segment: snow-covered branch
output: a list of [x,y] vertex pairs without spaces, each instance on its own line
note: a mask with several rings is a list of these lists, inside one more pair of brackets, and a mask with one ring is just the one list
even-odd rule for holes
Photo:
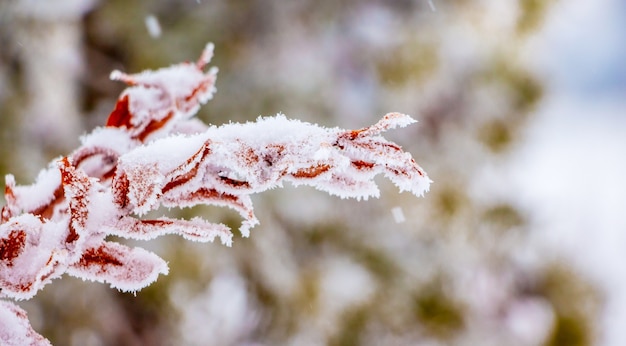
[[[133,248],[105,239],[110,235],[134,239],[147,240],[166,234],[178,234],[189,240],[206,242],[219,238],[223,244],[230,245],[233,236],[226,225],[207,222],[200,218],[185,220],[168,218],[142,219],[143,215],[160,207],[185,207],[202,204],[230,207],[238,212],[244,220],[239,230],[245,237],[257,223],[250,195],[281,186],[285,181],[298,185],[308,185],[343,198],[365,199],[379,196],[379,191],[373,179],[378,174],[383,174],[401,190],[420,196],[428,190],[431,181],[410,155],[380,135],[387,130],[408,125],[416,121],[406,115],[391,112],[372,126],[357,130],[329,128],[286,118],[282,115],[258,118],[256,122],[208,126],[192,116],[214,95],[217,68],[202,72],[213,55],[213,44],[208,44],[197,62],[177,64],[168,68],[129,75],[115,70],[110,77],[130,85],[121,95],[105,126],[82,138],[80,147],[69,155],[55,160],[40,173],[35,183],[27,186],[17,186],[12,175],[6,177],[5,195],[7,203],[2,209],[0,229],[0,297],[28,300],[53,279],[66,273],[84,279],[109,283],[112,287],[125,291],[136,291],[155,281],[159,274],[167,274],[168,268],[164,260],[153,253],[138,247]],[[1,302],[0,313],[0,329],[22,325],[11,320],[24,318],[23,335],[32,335],[33,343],[46,341],[30,331],[24,312],[7,302]],[[0,334],[0,340],[6,343],[11,334]]]

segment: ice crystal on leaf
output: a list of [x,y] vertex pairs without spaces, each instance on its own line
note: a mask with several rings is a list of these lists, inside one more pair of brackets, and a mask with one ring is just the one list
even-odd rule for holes
[[40,345],[50,345],[50,342],[34,331],[30,325],[25,311],[14,304],[9,302],[0,300],[0,344],[7,346]]
[[[148,220],[137,218],[159,207],[185,207],[202,204],[230,207],[244,218],[239,230],[245,237],[257,223],[250,195],[280,186],[286,181],[296,185],[308,185],[343,198],[366,198],[380,195],[373,177],[381,173],[402,190],[421,196],[429,189],[430,180],[409,153],[381,136],[382,132],[416,122],[405,114],[389,113],[372,126],[357,130],[328,128],[287,118],[283,115],[259,118],[256,122],[208,126],[193,117],[201,105],[211,99],[215,90],[217,68],[203,71],[213,55],[213,44],[208,44],[197,62],[177,64],[167,68],[130,75],[115,70],[110,77],[128,84],[103,128],[98,128],[81,139],[81,146],[69,155],[55,160],[40,174],[33,185],[17,186],[12,175],[6,177],[5,195],[7,203],[2,209],[0,229],[0,295],[5,298],[28,299],[53,279],[66,273],[83,279],[107,283],[122,291],[136,291],[155,281],[159,274],[167,274],[168,268],[164,260],[149,251],[105,240],[109,235],[142,240],[147,240],[166,234],[178,234],[190,240],[207,242],[219,238],[223,244],[230,245],[233,237],[228,227],[196,218],[185,220],[163,217]],[[0,324],[14,329],[15,337],[30,337],[30,343],[46,343],[28,325],[23,311],[10,303],[2,301],[0,307]],[[8,343],[14,336],[0,333],[0,343]]]

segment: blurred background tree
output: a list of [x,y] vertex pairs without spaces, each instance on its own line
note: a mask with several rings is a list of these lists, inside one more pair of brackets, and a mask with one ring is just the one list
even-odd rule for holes
[[[528,213],[495,172],[511,158],[544,95],[544,80],[526,64],[527,44],[541,27],[554,1],[543,0],[323,1],[131,0],[89,1],[57,0],[46,2],[11,0],[0,5],[0,174],[15,173],[19,184],[29,183],[49,160],[75,148],[80,134],[104,123],[124,85],[108,80],[111,69],[135,72],[195,59],[208,40],[217,45],[213,64],[219,67],[216,97],[197,115],[207,123],[241,122],[282,112],[291,117],[328,126],[359,128],[372,123],[389,110],[410,114],[420,121],[418,125],[388,134],[423,165],[435,182],[423,200],[397,191],[381,179],[382,198],[363,202],[341,200],[306,188],[287,188],[256,196],[257,214],[261,222],[249,239],[236,238],[233,247],[190,243],[172,236],[143,245],[169,261],[171,275],[135,295],[119,293],[105,286],[66,278],[53,283],[31,301],[20,303],[28,312],[34,328],[57,345],[589,345],[598,341],[598,321],[603,302],[601,290],[564,257],[547,249],[537,236]],[[172,212],[182,216],[196,215],[237,228],[241,220],[231,211],[202,207]],[[157,19],[161,33],[147,29],[151,16]]]

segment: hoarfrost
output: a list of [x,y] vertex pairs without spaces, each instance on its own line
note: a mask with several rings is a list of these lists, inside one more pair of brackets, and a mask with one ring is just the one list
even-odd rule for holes
[[[250,195],[283,186],[284,181],[296,185],[307,185],[343,198],[365,199],[380,195],[373,178],[381,173],[401,190],[421,197],[429,189],[430,179],[409,153],[380,135],[387,130],[412,124],[416,121],[403,113],[389,113],[374,125],[356,130],[323,127],[278,115],[273,117],[260,117],[254,122],[208,126],[193,117],[201,105],[213,97],[217,68],[203,70],[213,57],[213,44],[208,44],[196,63],[184,63],[161,69],[130,75],[115,70],[110,77],[130,85],[121,95],[104,128],[99,128],[82,138],[80,147],[67,156],[56,159],[40,173],[34,185],[18,186],[11,174],[6,177],[5,195],[7,203],[2,209],[0,224],[0,298],[29,299],[52,280],[66,273],[83,279],[106,283],[122,291],[137,291],[155,281],[159,275],[168,273],[167,263],[153,252],[104,240],[110,235],[145,241],[166,234],[177,234],[189,240],[205,242],[218,238],[229,247],[232,242],[232,234],[227,226],[196,218],[185,220],[167,218],[143,219],[136,218],[160,207],[188,207],[200,204],[230,207],[244,219],[239,229],[243,236],[249,236],[250,229],[259,223],[254,213]],[[20,316],[20,310],[10,316],[6,304],[0,307],[0,323],[17,327],[11,316]],[[27,329],[11,327],[9,333],[27,333]]]
[[30,325],[25,311],[14,304],[6,301],[0,300],[0,344],[8,346],[37,345],[50,345],[50,342],[34,331]]

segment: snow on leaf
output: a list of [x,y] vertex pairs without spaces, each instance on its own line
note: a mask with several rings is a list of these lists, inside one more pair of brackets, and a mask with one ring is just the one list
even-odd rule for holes
[[[130,85],[120,96],[104,127],[82,137],[80,147],[67,156],[55,160],[43,170],[33,185],[17,186],[13,176],[6,175],[5,199],[7,203],[2,209],[0,220],[0,298],[29,299],[53,279],[66,273],[83,279],[109,283],[112,287],[125,291],[138,291],[169,271],[165,262],[154,253],[104,240],[110,235],[146,241],[167,234],[176,234],[193,241],[208,242],[216,238],[229,247],[232,243],[232,234],[227,226],[197,218],[182,220],[170,218],[142,219],[137,217],[161,207],[188,207],[201,204],[232,208],[244,219],[239,229],[243,236],[249,236],[250,229],[259,223],[254,213],[251,195],[282,186],[286,182],[296,185],[307,185],[343,198],[366,199],[380,195],[374,177],[382,173],[401,190],[420,196],[428,191],[431,180],[413,158],[398,145],[382,137],[382,132],[414,123],[414,119],[399,113],[389,113],[374,125],[356,130],[323,127],[278,115],[273,117],[260,117],[255,122],[209,126],[193,118],[199,107],[214,96],[217,68],[202,72],[213,56],[213,45],[208,43],[197,62],[177,64],[167,68],[133,74],[114,71],[110,77]],[[21,325],[26,317],[20,309],[0,301],[0,322],[13,327],[0,328],[0,341],[10,344],[15,340],[36,344],[47,340],[38,337],[27,324]]]
[[415,122],[409,116],[391,112],[375,125],[359,130],[326,129],[317,125],[288,119],[282,115],[260,118],[256,121],[243,124],[230,123],[219,127],[211,126],[203,133],[167,137],[143,145],[134,149],[120,157],[113,186],[124,186],[119,194],[126,197],[120,205],[140,215],[162,206],[191,206],[197,204],[228,206],[238,211],[245,220],[241,228],[242,234],[247,236],[249,228],[258,223],[254,215],[249,195],[280,186],[284,180],[297,185],[308,185],[341,197],[365,199],[371,196],[378,196],[378,190],[373,180],[376,175],[382,173],[401,189],[420,196],[429,188],[430,180],[412,157],[397,145],[384,139],[379,134],[387,129]]
[[17,215],[22,212],[44,212],[49,204],[54,200],[60,185],[60,175],[58,169],[52,165],[47,169],[42,170],[38,175],[34,184],[27,186],[16,186],[13,176],[9,175],[5,177],[6,184],[5,195],[7,198],[7,207],[11,209],[13,215]]
[[213,241],[216,237],[220,238],[221,242],[226,245],[230,246],[232,242],[232,235],[227,226],[220,224],[209,223],[200,218],[194,218],[188,221],[163,217],[153,220],[141,220],[131,217],[124,217],[111,225],[105,225],[107,234],[128,238],[140,240],[149,240],[167,234],[178,234],[189,240],[201,242],[208,242]]
[[25,311],[16,305],[6,301],[0,300],[0,344],[7,346],[18,346],[29,345],[36,346],[51,345],[49,341],[39,334],[34,331],[30,325]]
[[208,43],[196,64],[186,62],[154,71],[146,71],[136,74],[127,74],[120,71],[112,71],[110,79],[122,81],[129,85],[119,98],[115,108],[108,118],[106,126],[126,128],[132,138],[144,141],[150,136],[169,131],[173,123],[186,120],[195,115],[201,105],[211,99],[215,91],[215,84],[218,70],[214,67],[204,74],[203,69],[210,61],[213,55],[213,45]]
[[[402,189],[421,196],[427,190],[431,181],[410,155],[380,135],[386,130],[415,123],[411,117],[397,113],[388,113],[375,125],[357,130],[330,129],[278,115],[274,117],[262,117],[253,122],[210,127],[192,117],[200,105],[212,97],[217,70],[202,71],[212,58],[214,45],[208,43],[196,64],[184,63],[161,69],[132,75],[114,71],[111,77],[129,84],[108,119],[106,128],[97,129],[81,139],[81,146],[67,157],[60,159],[41,172],[36,182],[29,186],[16,186],[13,176],[7,176],[5,193],[7,204],[2,211],[0,258],[5,269],[1,275],[2,295],[18,298],[29,298],[52,278],[60,276],[68,268],[81,277],[98,280],[97,276],[116,268],[121,272],[139,261],[121,260],[119,265],[97,263],[86,259],[103,258],[85,255],[91,253],[127,253],[103,241],[107,235],[146,240],[167,234],[177,234],[194,241],[211,241],[218,237],[226,246],[232,243],[232,235],[225,225],[210,223],[197,218],[188,221],[166,218],[143,220],[135,217],[161,207],[188,207],[200,204],[228,207],[238,212],[244,220],[239,230],[247,237],[250,229],[259,223],[249,195],[282,186],[285,181],[297,185],[308,185],[343,198],[365,199],[379,196],[379,190],[372,178],[381,173]],[[154,261],[139,283],[123,287],[137,289],[167,270]],[[18,269],[18,264],[28,260],[32,264],[27,270]]]
[[106,180],[112,176],[118,157],[122,154],[141,144],[142,143],[129,137],[128,132],[119,128],[109,127],[103,128],[98,128],[88,135],[81,137],[81,146],[70,155],[70,159],[74,165],[84,171],[88,176]]
[[67,271],[70,275],[87,280],[109,283],[114,288],[124,291],[136,291],[147,286],[156,280],[159,274],[167,275],[168,269],[167,264],[159,257],[153,253],[141,248],[132,248],[113,242],[102,242],[98,247],[90,248],[83,251],[81,259],[70,266]]
[[53,278],[62,274],[63,250],[55,248],[55,244],[62,241],[65,231],[62,227],[48,223],[44,224],[38,218],[31,214],[25,214],[12,218],[7,222],[0,225],[0,284],[2,296],[11,297],[17,299],[28,299],[35,295],[37,291]]

